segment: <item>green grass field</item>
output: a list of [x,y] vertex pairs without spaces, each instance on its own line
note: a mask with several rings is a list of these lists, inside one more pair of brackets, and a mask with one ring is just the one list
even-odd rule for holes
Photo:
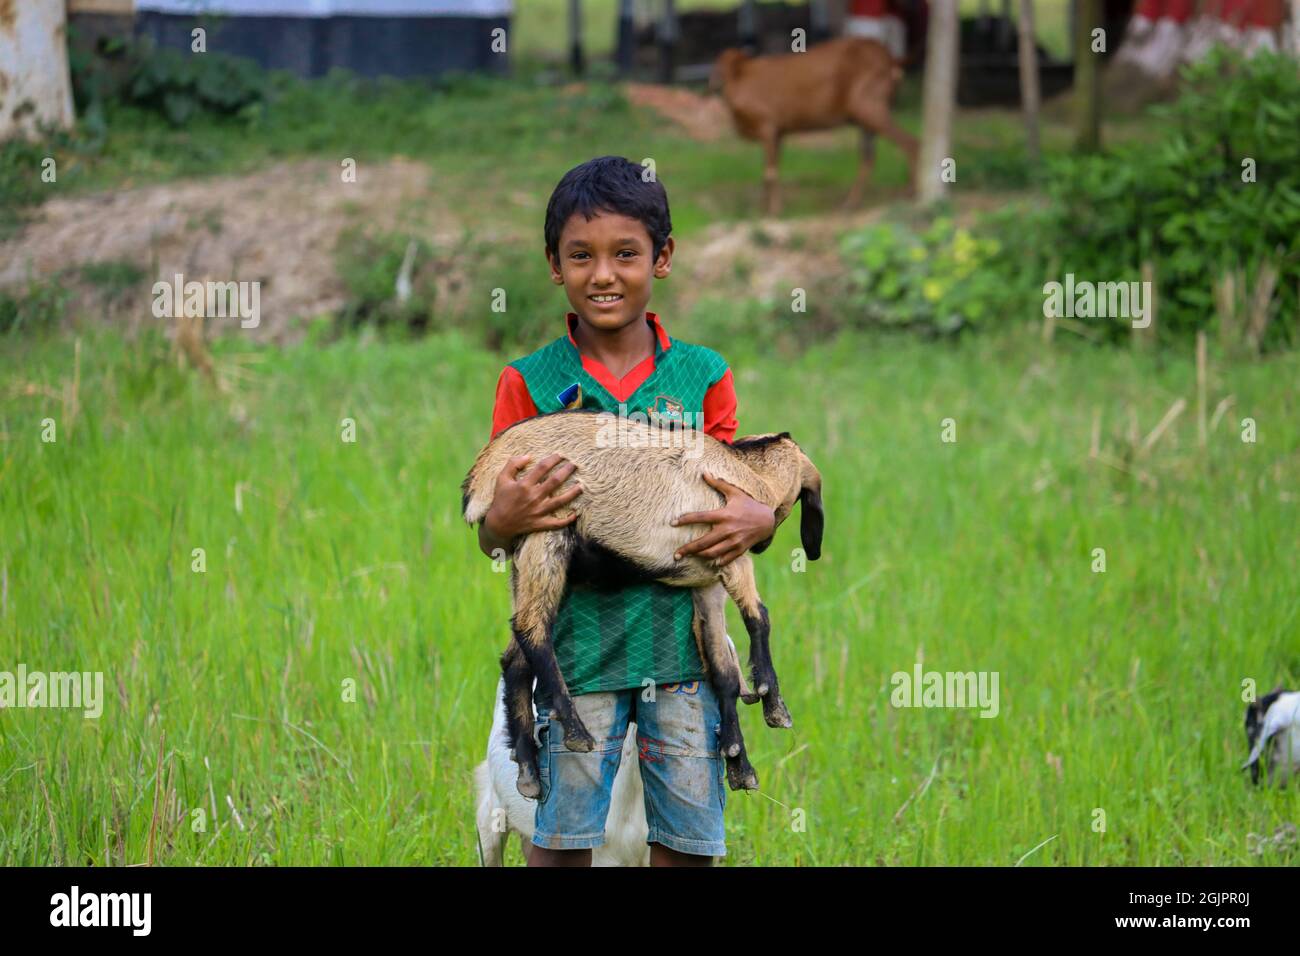
[[[1249,864],[1248,833],[1268,833],[1295,814],[1295,792],[1251,789],[1243,774],[1242,680],[1267,688],[1297,676],[1296,493],[1300,460],[1295,357],[1212,369],[1210,402],[1231,393],[1234,403],[1199,449],[1193,411],[1180,416],[1130,474],[1088,458],[1094,414],[1101,415],[1100,450],[1120,456],[1132,408],[1144,436],[1178,397],[1195,404],[1191,361],[1076,348],[1050,351],[1019,332],[949,347],[855,336],[816,346],[796,360],[736,359],[742,431],[790,429],[823,469],[828,526],[824,560],[792,572],[793,526],[756,563],[774,624],[774,653],[797,729],[775,732],[750,708],[742,716],[763,794],[731,794],[727,812],[732,864],[1012,864],[1044,841],[1026,864]],[[98,721],[67,711],[18,709],[0,714],[0,863],[144,863],[152,825],[155,862],[170,864],[470,864],[476,860],[469,772],[483,752],[509,609],[507,587],[458,518],[459,482],[486,435],[498,358],[453,336],[400,344],[349,338],[330,346],[278,351],[224,345],[216,358],[250,370],[235,396],[220,396],[176,365],[155,332],[129,344],[103,333],[82,337],[76,413],[71,402],[75,343],[63,335],[5,341],[0,477],[0,658],[6,669],[104,671],[107,702]],[[910,670],[920,654],[927,669],[1000,673],[1000,714],[890,707],[890,674]],[[1239,420],[1256,419],[1258,443],[1241,442]],[[956,420],[956,443],[940,441],[942,419]],[[341,441],[342,419],[357,421],[356,443]],[[56,442],[41,442],[43,418],[57,422]],[[1106,573],[1091,572],[1096,547],[1106,549]],[[194,548],[205,549],[206,573],[192,571]],[[793,809],[806,811],[806,830],[792,830]]]
[[[510,320],[553,336],[564,301],[547,283],[538,247],[547,193],[565,169],[602,151],[657,158],[681,244],[673,278],[655,292],[672,334],[719,348],[735,367],[742,432],[790,430],[824,472],[827,533],[823,561],[793,571],[794,526],[755,562],[773,623],[773,654],[797,729],[774,732],[748,707],[741,717],[763,792],[728,797],[729,864],[1238,864],[1295,862],[1282,851],[1252,854],[1250,837],[1296,819],[1296,791],[1252,789],[1243,773],[1242,681],[1266,690],[1299,679],[1296,531],[1300,479],[1300,355],[1231,364],[1211,351],[1205,447],[1197,439],[1196,382],[1190,347],[1146,354],[1064,340],[1043,346],[1029,314],[952,345],[862,334],[807,342],[806,351],[766,352],[744,336],[746,277],[722,275],[692,311],[674,305],[706,229],[756,219],[760,150],[732,138],[696,143],[597,82],[580,91],[471,79],[444,91],[339,81],[286,93],[249,126],[206,119],[179,131],[135,111],[113,111],[102,144],[56,144],[60,185],[0,192],[0,217],[13,227],[43,199],[215,174],[251,174],[283,158],[408,157],[429,166],[429,187],[411,211],[518,238],[465,272],[474,289],[512,282]],[[26,307],[41,319],[0,334],[0,671],[102,671],[107,699],[99,720],[66,710],[0,710],[0,864],[472,864],[476,859],[470,772],[484,752],[509,612],[508,589],[459,517],[459,484],[488,432],[495,379],[508,356],[487,351],[474,315],[413,342],[367,329],[280,350],[235,336],[213,343],[215,362],[235,386],[221,394],[179,363],[159,322],[131,338],[65,292],[65,276],[43,276]],[[1014,111],[963,111],[954,134],[962,170],[954,193],[996,205],[995,189],[1029,190]],[[846,131],[841,142],[790,146],[783,166],[788,218],[812,221],[839,206],[853,176],[856,140]],[[920,655],[926,670],[998,672],[1000,713],[891,707],[891,674],[911,671]],[[153,277],[147,261],[101,265],[93,282],[115,293]],[[867,203],[873,208],[898,196],[903,162],[886,146]],[[38,174],[44,146],[0,155],[11,182]],[[1143,119],[1108,123],[1108,138],[1154,137],[1159,125]],[[1043,138],[1047,154],[1063,152],[1071,132],[1049,112]],[[918,128],[914,90],[899,109],[905,126]],[[1179,398],[1187,407],[1157,438],[1159,421]],[[1258,442],[1241,441],[1241,420],[1256,421]],[[342,441],[344,418],[356,421],[356,443]],[[1093,573],[1095,548],[1105,548],[1106,572]],[[956,442],[941,441],[944,419],[955,421]]]

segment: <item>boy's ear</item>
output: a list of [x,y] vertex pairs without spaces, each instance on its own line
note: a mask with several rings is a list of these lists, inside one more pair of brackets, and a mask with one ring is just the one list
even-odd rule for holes
[[560,285],[564,282],[562,274],[558,266],[558,262],[551,252],[549,248],[545,248],[545,253],[551,275],[551,279],[553,283]]
[[654,274],[656,278],[665,278],[670,274],[672,256],[675,250],[675,242],[671,234],[666,240],[655,263]]

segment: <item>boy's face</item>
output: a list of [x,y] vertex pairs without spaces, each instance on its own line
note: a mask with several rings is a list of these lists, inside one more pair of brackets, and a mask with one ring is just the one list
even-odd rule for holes
[[642,221],[615,213],[601,212],[588,221],[582,214],[574,213],[562,228],[558,244],[558,260],[547,251],[553,281],[564,286],[570,305],[584,323],[603,331],[615,331],[643,318],[651,295],[652,278],[665,278],[670,272],[674,241],[670,236],[656,259],[653,255],[652,241]]

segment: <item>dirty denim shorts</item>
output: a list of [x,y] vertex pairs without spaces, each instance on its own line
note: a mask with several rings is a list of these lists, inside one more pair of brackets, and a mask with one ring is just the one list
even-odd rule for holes
[[548,849],[584,849],[603,845],[613,783],[630,721],[637,722],[636,739],[648,829],[647,843],[657,843],[687,854],[725,856],[723,812],[725,807],[724,764],[719,748],[720,717],[717,699],[707,680],[658,686],[654,702],[642,700],[643,688],[580,694],[573,698],[576,711],[597,743],[591,754],[566,750],[560,721],[539,691],[537,729],[540,744],[538,757],[541,793],[536,806],[534,844]]

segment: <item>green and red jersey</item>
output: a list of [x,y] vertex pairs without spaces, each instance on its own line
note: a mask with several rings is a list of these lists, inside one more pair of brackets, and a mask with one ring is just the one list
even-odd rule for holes
[[[567,335],[506,366],[498,380],[491,437],[518,421],[575,406],[614,413],[644,412],[651,421],[678,420],[687,415],[711,437],[730,443],[737,429],[734,381],[726,362],[716,351],[668,337],[656,313],[646,312],[646,320],[655,334],[655,353],[617,380],[601,362],[581,354],[573,335],[577,314],[566,314]],[[691,629],[693,606],[690,590],[653,582],[602,592],[579,585],[568,588],[560,606],[552,638],[561,672],[572,695],[639,687],[648,679],[659,685],[700,679],[705,675]]]

